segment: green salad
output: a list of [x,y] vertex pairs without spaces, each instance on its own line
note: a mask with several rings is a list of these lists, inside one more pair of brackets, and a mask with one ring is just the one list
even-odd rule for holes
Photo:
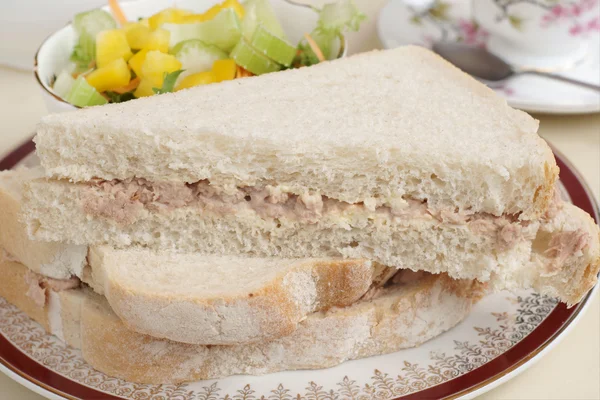
[[283,69],[305,67],[336,57],[333,46],[345,31],[357,31],[365,16],[356,7],[352,0],[342,0],[313,9],[318,15],[317,25],[311,32],[307,32],[299,43],[291,44],[269,1],[265,0],[226,0],[199,14],[181,8],[167,8],[145,19],[129,20],[116,0],[109,0],[110,12],[99,9],[77,14],[72,23],[78,39],[71,54],[71,62],[52,80],[52,88],[57,95],[75,106],[82,107],[121,102],[137,98],[185,89],[192,87],[278,71]]

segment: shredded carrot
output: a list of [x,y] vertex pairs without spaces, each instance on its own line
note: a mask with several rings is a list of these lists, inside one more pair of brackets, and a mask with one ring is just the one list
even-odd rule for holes
[[126,93],[131,91],[137,88],[140,82],[140,77],[135,77],[137,78],[132,79],[127,85],[113,89],[110,91],[120,94]]
[[117,20],[121,26],[125,25],[128,22],[123,11],[118,2],[118,0],[108,0],[109,6],[111,11],[113,15]]
[[246,70],[238,65],[236,71],[236,80],[237,78],[241,78],[253,76],[255,75],[249,71]]
[[317,44],[311,36],[307,33],[305,33],[304,36],[308,43],[320,62],[325,61],[325,58],[321,50]]

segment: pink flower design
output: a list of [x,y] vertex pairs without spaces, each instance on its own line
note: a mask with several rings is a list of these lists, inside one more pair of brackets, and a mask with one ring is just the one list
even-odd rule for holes
[[506,84],[500,84],[502,85],[494,86],[493,89],[497,92],[503,94],[507,97],[511,97],[515,93],[514,89],[510,87]]
[[[556,5],[551,8],[548,13],[543,16],[541,26],[545,27],[552,23],[563,20],[570,20],[582,16],[583,14],[593,10],[598,5],[598,0],[581,0],[568,5]],[[570,30],[570,34],[580,34],[586,31],[586,28],[574,26]]]
[[600,17],[595,17],[587,22],[587,24],[576,24],[572,26],[569,30],[570,35],[575,36],[581,35],[595,31],[600,31]]
[[585,10],[589,10],[593,8],[597,5],[598,1],[599,0],[582,0],[580,4]]
[[568,15],[568,9],[565,7],[561,5],[555,5],[551,10],[551,14],[557,17],[566,16]]
[[587,28],[588,31],[600,31],[600,16],[588,21]]
[[574,24],[569,30],[569,34],[572,36],[576,36],[581,34],[585,31],[582,25],[578,24]]
[[485,30],[481,28],[478,24],[471,20],[460,19],[457,24],[459,34],[462,38],[463,42],[467,44],[481,47],[485,47],[489,33]]

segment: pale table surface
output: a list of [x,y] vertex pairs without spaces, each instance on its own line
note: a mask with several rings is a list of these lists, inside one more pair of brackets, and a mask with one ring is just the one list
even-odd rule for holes
[[[600,400],[600,296],[596,296],[587,312],[568,336],[541,360],[519,376],[478,398],[482,399],[557,399],[564,400],[585,399]],[[597,199],[600,198],[600,114],[582,116],[553,116],[535,115],[540,121],[540,134],[567,157],[583,175]],[[31,73],[20,72],[0,67],[0,120],[2,124],[0,131],[0,157],[28,138],[32,133],[39,118],[47,113],[36,83]],[[371,17],[358,35],[352,35],[349,40],[352,52],[367,50],[379,46],[376,37],[373,15],[383,2],[382,0],[359,0],[362,9]],[[39,400],[41,397],[0,374],[0,399]]]

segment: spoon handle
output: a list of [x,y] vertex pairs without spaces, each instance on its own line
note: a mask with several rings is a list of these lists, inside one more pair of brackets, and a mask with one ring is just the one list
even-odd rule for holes
[[600,86],[593,84],[573,79],[565,77],[560,75],[548,73],[540,71],[532,70],[524,70],[519,73],[525,74],[529,74],[536,75],[553,79],[572,84],[587,88],[596,91],[600,93]]

